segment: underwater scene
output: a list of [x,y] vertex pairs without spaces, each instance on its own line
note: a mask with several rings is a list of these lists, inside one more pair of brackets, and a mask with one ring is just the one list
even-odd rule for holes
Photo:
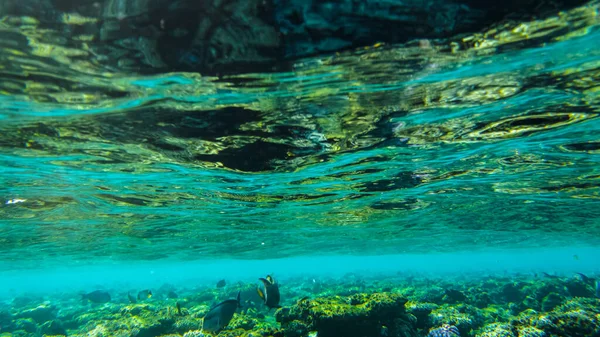
[[103,337],[600,337],[600,0],[379,0],[0,0],[0,337],[48,336]]

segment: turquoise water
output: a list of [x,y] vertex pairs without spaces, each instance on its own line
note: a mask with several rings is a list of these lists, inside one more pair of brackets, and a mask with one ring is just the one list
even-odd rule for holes
[[600,32],[593,24],[570,36],[549,37],[549,41],[509,51],[479,50],[446,52],[447,41],[435,41],[427,48],[405,45],[381,47],[295,61],[289,72],[245,74],[218,78],[186,73],[140,76],[106,70],[72,55],[76,62],[70,68],[58,62],[67,55],[34,56],[35,46],[23,46],[24,57],[4,48],[4,93],[0,102],[3,119],[1,143],[2,249],[3,269],[37,267],[41,258],[46,266],[119,261],[184,261],[200,259],[255,259],[331,255],[369,255],[587,246],[597,247],[600,236],[598,211],[599,139],[597,80]]
[[304,275],[342,277],[348,273],[367,275],[403,273],[433,277],[461,274],[471,276],[546,273],[565,275],[600,272],[600,84],[600,35],[597,2],[592,2],[548,23],[542,19],[521,24],[530,27],[526,35],[509,26],[503,34],[487,34],[485,45],[472,45],[466,37],[378,45],[289,61],[278,71],[211,76],[190,72],[147,74],[106,66],[101,55],[88,45],[83,35],[60,39],[60,31],[36,29],[35,21],[7,19],[0,22],[0,280],[0,297],[109,288],[158,288],[165,283],[179,286],[215,282],[223,278],[249,283],[272,272],[284,282]]

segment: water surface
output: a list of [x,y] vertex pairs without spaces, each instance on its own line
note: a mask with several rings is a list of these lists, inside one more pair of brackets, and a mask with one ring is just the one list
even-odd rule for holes
[[368,47],[291,61],[278,71],[212,77],[190,72],[139,74],[107,66],[83,34],[61,39],[59,30],[37,29],[35,19],[13,18],[0,22],[0,200],[0,258],[3,270],[27,268],[144,261],[169,262],[222,259],[274,259],[283,257],[497,252],[504,250],[597,247],[600,242],[600,149],[599,94],[600,62],[598,4],[593,2],[553,17],[491,28],[487,31],[443,40],[422,40],[396,45],[377,44]]

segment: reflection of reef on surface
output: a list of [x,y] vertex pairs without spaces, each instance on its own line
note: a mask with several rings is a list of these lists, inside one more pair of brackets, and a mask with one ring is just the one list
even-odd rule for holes
[[[456,44],[456,40],[435,40],[392,46],[379,45],[295,62],[291,73],[238,75],[215,78],[186,73],[154,78],[132,76],[89,60],[90,50],[62,49],[51,45],[50,30],[34,29],[45,23],[27,19],[18,24],[8,19],[3,29],[11,32],[11,22],[15,24],[14,34],[25,34],[14,45],[46,43],[33,49],[4,48],[0,54],[6,61],[0,92],[32,104],[20,103],[1,112],[10,119],[15,117],[77,113],[98,114],[69,119],[41,120],[36,123],[6,124],[0,136],[0,146],[4,149],[37,150],[39,156],[59,153],[82,154],[100,157],[92,163],[133,165],[160,161],[226,168],[245,172],[290,171],[331,159],[334,154],[376,148],[418,146],[431,150],[443,143],[484,142],[526,137],[550,132],[593,119],[598,115],[596,87],[591,79],[599,77],[597,64],[591,61],[572,68],[556,69],[555,59],[526,60],[518,70],[498,73],[486,69],[486,61],[478,64],[483,69],[468,77],[454,76],[454,70],[473,64],[481,56],[493,57],[502,64],[506,47],[522,42],[533,43],[520,48],[539,47],[529,36],[534,33],[546,43],[564,41],[589,34],[597,6],[591,3],[555,16],[494,27],[479,35],[488,42],[475,46]],[[541,102],[535,109],[522,102],[525,95]],[[563,149],[573,152],[574,146],[565,143]],[[546,91],[551,98],[543,100],[541,90]],[[589,49],[590,58],[599,52]],[[515,27],[525,30],[517,35]]]
[[[167,285],[153,291],[155,296],[140,303],[127,303],[127,289],[109,289],[113,299],[111,303],[89,303],[79,301],[77,294],[46,295],[43,304],[37,296],[21,295],[13,299],[0,314],[4,336],[116,336],[173,337],[184,336],[305,337],[309,336],[408,337],[442,336],[483,337],[555,336],[588,337],[600,337],[600,325],[598,321],[600,299],[595,298],[594,286],[595,278],[579,274],[572,277],[541,276],[490,276],[480,280],[449,277],[429,279],[414,275],[406,277],[361,278],[351,274],[339,279],[306,278],[287,281],[282,289],[283,308],[271,312],[264,306],[253,285],[240,283],[219,289],[201,286],[193,289],[179,288]],[[214,303],[233,297],[239,290],[244,304],[225,328],[218,333],[201,332],[202,318]]]
[[[422,38],[443,38],[466,32],[474,32],[506,18],[521,19],[544,17],[580,4],[585,1],[554,1],[550,3],[540,0],[508,1],[499,7],[487,2],[434,0],[408,2],[396,0],[382,2],[370,0],[359,4],[350,0],[308,1],[284,0],[216,0],[204,1],[182,0],[174,2],[166,0],[139,0],[135,1],[113,0],[83,0],[76,3],[60,0],[30,0],[26,4],[16,0],[4,0],[0,6],[0,16],[13,16],[8,24],[37,25],[40,32],[29,36],[31,42],[44,43],[34,37],[56,30],[53,40],[58,48],[70,56],[81,56],[85,52],[95,56],[97,62],[126,71],[154,72],[175,71],[225,72],[230,73],[269,70],[276,61],[372,44],[377,42],[396,43]],[[83,46],[79,52],[67,41],[69,37]],[[43,49],[38,51],[41,57],[51,51]]]
[[[203,255],[228,258],[260,258],[264,252],[263,242],[277,242],[278,256],[310,254],[358,254],[376,249],[378,253],[401,253],[408,245],[413,252],[445,251],[494,243],[498,248],[525,243],[534,247],[579,243],[597,246],[600,236],[594,202],[600,199],[598,152],[599,118],[598,1],[592,1],[573,9],[550,8],[544,15],[511,17],[466,34],[442,33],[449,38],[408,40],[402,44],[379,43],[287,62],[282,69],[236,74],[210,77],[203,72],[173,72],[163,60],[150,67],[161,56],[138,49],[152,38],[141,33],[136,41],[124,38],[145,20],[161,25],[147,9],[163,1],[110,2],[99,14],[92,1],[81,1],[76,14],[61,16],[67,1],[34,1],[10,9],[13,0],[6,0],[0,10],[20,12],[0,19],[0,161],[3,168],[0,217],[9,221],[10,232],[0,238],[3,260],[35,259],[33,248],[77,261],[101,257],[158,260],[168,254],[153,248],[159,244],[177,258],[188,259]],[[216,42],[243,33],[234,27],[211,30]],[[212,9],[229,15],[239,1],[224,1]],[[246,16],[255,2],[247,1],[236,15]],[[300,1],[277,1],[277,6],[298,6]],[[217,43],[236,57],[240,49]],[[98,33],[102,37],[107,49],[98,49]],[[315,40],[327,39],[326,33],[318,31]],[[227,24],[244,26],[249,22],[238,20]],[[208,2],[189,1],[194,6],[206,6]],[[180,25],[202,25],[182,19]],[[325,2],[342,6],[345,0]],[[172,33],[192,32],[190,27]],[[285,21],[298,19],[286,14]]]

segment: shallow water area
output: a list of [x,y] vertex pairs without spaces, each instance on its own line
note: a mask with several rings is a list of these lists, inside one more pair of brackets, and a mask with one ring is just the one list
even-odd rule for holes
[[[345,0],[309,1],[90,1],[34,0],[27,4],[9,0],[0,5],[0,336],[202,336],[202,317],[241,294],[232,321],[211,335],[281,337],[425,337],[509,337],[600,336],[600,182],[600,6],[598,1],[529,1],[500,8],[475,1],[366,2],[360,6]],[[268,309],[268,288],[278,283],[282,302]]]

